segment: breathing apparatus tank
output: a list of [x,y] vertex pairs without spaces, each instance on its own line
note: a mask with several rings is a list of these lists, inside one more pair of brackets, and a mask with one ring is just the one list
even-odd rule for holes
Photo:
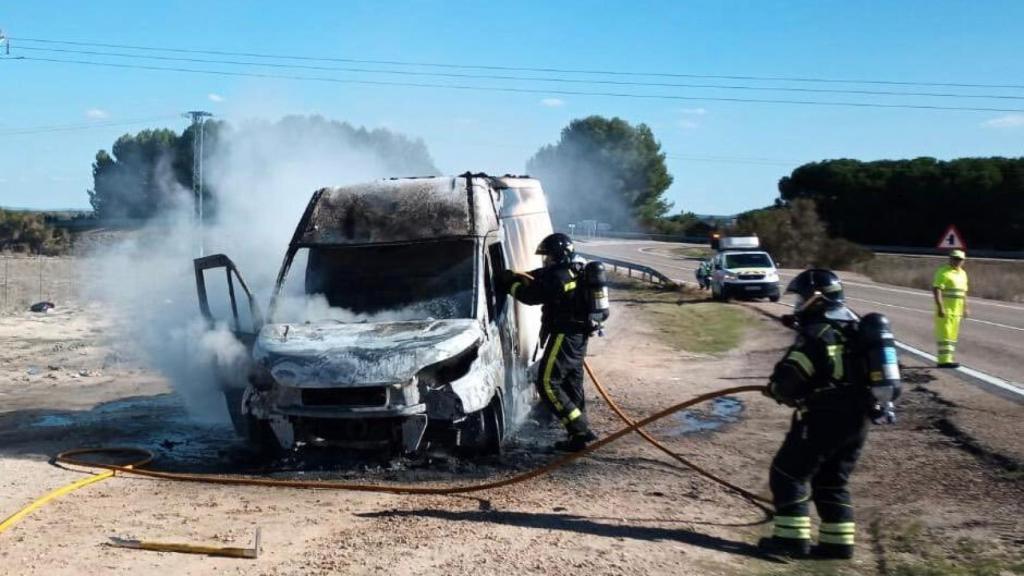
[[901,393],[901,382],[895,341],[889,320],[883,314],[871,313],[860,318],[859,331],[867,366],[867,384],[876,403],[877,410],[881,412],[880,416],[890,421],[894,421],[893,402],[898,399]]
[[583,272],[583,284],[587,304],[590,327],[594,331],[600,331],[610,314],[607,284],[607,274],[603,263],[599,261],[591,261],[585,265]]

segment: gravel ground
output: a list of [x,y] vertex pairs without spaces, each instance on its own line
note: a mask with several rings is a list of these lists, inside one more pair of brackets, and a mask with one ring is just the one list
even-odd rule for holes
[[[363,493],[200,485],[121,477],[95,484],[40,509],[0,536],[0,574],[156,573],[171,574],[511,574],[979,574],[1022,573],[1024,543],[1021,406],[991,396],[947,374],[911,366],[899,424],[873,430],[853,487],[858,509],[858,555],[851,563],[783,562],[761,557],[751,544],[768,531],[765,512],[690,471],[679,468],[638,438],[628,438],[539,480],[463,497],[418,497]],[[163,379],[104,341],[110,323],[98,308],[60,307],[46,315],[23,313],[0,318],[0,516],[12,513],[45,491],[84,477],[48,463],[54,453],[77,446],[139,445],[157,452],[156,468],[421,483],[464,483],[503,476],[538,466],[553,457],[547,447],[559,434],[548,425],[530,421],[501,458],[473,463],[439,458],[427,463],[332,460],[329,455],[311,454],[277,463],[273,472],[252,459],[224,425],[194,422]],[[618,306],[605,338],[593,340],[589,360],[624,410],[638,417],[705,391],[761,381],[792,336],[777,324],[751,312],[741,347],[719,355],[686,353],[661,341],[646,320],[645,303],[617,292]],[[789,411],[758,394],[746,394],[726,403],[698,409],[653,425],[650,431],[684,456],[754,491],[767,494],[767,465],[788,423]],[[105,546],[109,536],[247,546],[256,527],[262,529],[263,553],[254,561],[126,550]],[[589,409],[595,429],[607,434],[621,425],[590,387]]]

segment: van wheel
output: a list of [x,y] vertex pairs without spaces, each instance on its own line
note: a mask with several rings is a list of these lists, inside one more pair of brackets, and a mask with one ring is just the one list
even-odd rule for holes
[[242,407],[242,401],[244,393],[244,389],[234,388],[224,388],[223,393],[226,407],[232,424],[235,431],[239,436],[246,437],[248,426],[241,411]]
[[250,447],[256,451],[260,457],[268,459],[278,458],[287,452],[279,442],[276,435],[271,427],[269,422],[246,415],[245,417],[247,430],[246,437]]
[[488,406],[468,416],[460,425],[460,443],[458,447],[458,454],[467,457],[475,457],[491,455],[499,455],[504,437],[502,406],[500,398],[496,395]]
[[244,389],[230,388],[223,391],[226,405],[234,429],[237,435],[246,440],[248,446],[264,458],[275,458],[286,452],[277,439],[269,423],[251,416],[242,413],[242,400],[244,393]]
[[769,297],[770,302],[775,303],[779,302],[781,297],[779,296],[781,295],[774,295]]

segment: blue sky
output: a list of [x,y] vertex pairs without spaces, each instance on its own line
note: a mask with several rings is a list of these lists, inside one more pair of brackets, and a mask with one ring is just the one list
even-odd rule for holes
[[[667,195],[676,208],[703,213],[730,213],[766,205],[777,196],[776,181],[802,162],[838,157],[869,159],[924,156],[1024,155],[1024,112],[939,111],[805,106],[713,101],[715,97],[853,101],[1024,109],[1024,99],[953,99],[933,97],[783,93],[702,88],[629,87],[467,79],[405,78],[338,72],[337,77],[521,87],[542,91],[528,94],[368,86],[113,69],[30,61],[0,61],[0,205],[39,208],[86,208],[91,162],[98,148],[107,148],[118,135],[147,126],[102,126],[142,118],[171,117],[185,110],[204,109],[228,119],[314,113],[368,127],[384,126],[425,140],[442,171],[520,172],[537,147],[552,142],[571,119],[596,113],[649,124],[664,147],[675,182]],[[773,76],[1024,85],[1023,1],[605,2],[437,2],[11,2],[0,8],[0,26],[12,39],[13,55],[90,59],[86,56],[18,50],[44,45],[16,40],[29,38],[230,51],[461,64],[721,75]],[[982,89],[627,77],[638,81],[822,88],[946,92],[1024,97],[1024,89]],[[683,101],[544,93],[549,89],[679,95],[698,99]],[[90,129],[17,135],[18,129],[89,124]],[[183,129],[186,120],[173,118],[153,123]]]

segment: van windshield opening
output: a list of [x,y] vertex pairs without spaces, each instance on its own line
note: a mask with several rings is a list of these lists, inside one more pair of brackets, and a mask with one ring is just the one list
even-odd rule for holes
[[729,269],[744,268],[769,268],[773,267],[772,263],[767,254],[761,253],[739,253],[737,254],[727,254],[725,257],[725,268]]
[[397,245],[310,247],[305,277],[305,293],[324,295],[330,306],[358,314],[386,314],[394,312],[396,319],[411,320],[473,318],[473,312],[475,244],[470,240],[451,240]]

